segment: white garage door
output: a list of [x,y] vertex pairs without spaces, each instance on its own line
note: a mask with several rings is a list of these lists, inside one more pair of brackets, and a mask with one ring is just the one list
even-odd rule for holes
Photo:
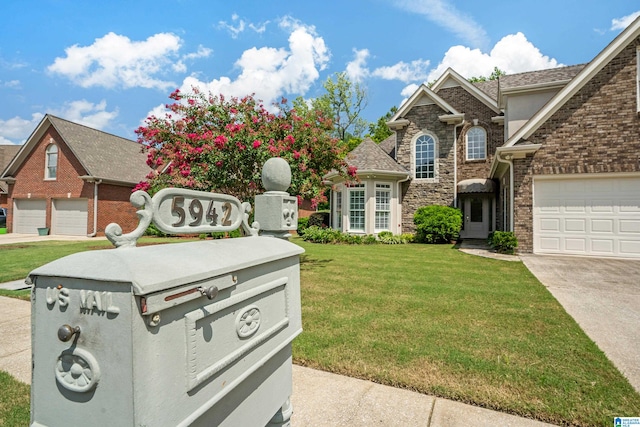
[[14,202],[13,232],[21,234],[38,234],[38,228],[46,227],[46,200],[22,199],[16,199]]
[[57,200],[53,200],[52,225],[52,234],[63,235],[78,235],[83,236],[87,234],[88,203],[86,199],[61,199]]
[[569,254],[604,257],[640,258],[640,177],[619,177],[589,177],[565,179],[552,179],[534,178],[534,202],[533,207],[534,253]]

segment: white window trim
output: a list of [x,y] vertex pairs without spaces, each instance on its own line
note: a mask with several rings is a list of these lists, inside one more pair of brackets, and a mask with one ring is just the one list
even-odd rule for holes
[[[375,182],[374,185],[374,232],[377,233],[383,231],[391,231],[392,216],[393,198],[393,184],[390,182]],[[377,191],[379,190],[378,186],[381,185],[388,186],[380,189],[384,191],[388,191],[389,195],[388,210],[380,211],[377,208]],[[376,219],[377,212],[388,212],[388,228],[377,228],[377,223]]]
[[[58,147],[52,140],[45,150],[45,162],[44,179],[47,180],[53,181],[57,180],[59,165],[59,155],[60,151]],[[51,177],[49,171],[50,173],[50,166],[49,162],[50,158],[50,151],[52,148],[56,148],[56,162],[55,166],[56,172],[56,177]]]
[[[367,198],[366,183],[361,183],[356,185],[347,187],[347,203],[348,215],[346,215],[348,232],[357,233],[366,233],[367,217]],[[362,229],[353,229],[351,222],[351,193],[355,191],[362,191],[364,195],[363,220],[364,220]]]
[[[341,185],[336,187],[334,191],[334,215],[333,228],[342,231],[343,218],[342,218],[344,206],[342,198],[343,196],[343,186]],[[337,208],[340,207],[340,209]]]
[[[411,172],[413,177],[415,181],[422,182],[438,182],[439,172],[439,164],[438,160],[439,146],[439,141],[435,134],[427,131],[421,131],[415,135],[412,139],[411,146]],[[434,141],[434,178],[418,178],[416,174],[417,173],[416,166],[416,143],[419,137],[423,136],[425,135],[431,137]]]
[[[485,128],[481,126],[473,126],[468,129],[465,135],[465,157],[467,161],[479,161],[486,160],[487,156],[487,144],[488,134]],[[470,158],[469,155],[470,152],[469,147],[469,138],[468,140],[469,133],[474,129],[479,129],[483,131],[484,135],[484,156],[476,158]]]

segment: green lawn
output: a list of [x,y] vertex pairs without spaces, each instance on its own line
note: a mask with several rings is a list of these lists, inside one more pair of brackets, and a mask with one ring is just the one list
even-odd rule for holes
[[[296,363],[460,401],[558,424],[592,426],[611,425],[613,416],[640,416],[640,397],[548,292],[521,263],[500,261],[467,255],[447,245],[390,245],[352,246],[308,244],[296,238],[294,242],[306,249],[301,266],[303,323],[304,331],[294,342],[294,359]],[[0,246],[3,280],[22,278],[33,268],[66,254],[102,246],[108,247],[108,242],[53,243]],[[0,375],[0,390],[8,387],[16,391],[0,394],[0,425],[26,425],[28,421],[28,388],[10,383]],[[23,413],[24,423],[10,424],[7,413]],[[17,396],[14,403],[7,403],[7,396]]]

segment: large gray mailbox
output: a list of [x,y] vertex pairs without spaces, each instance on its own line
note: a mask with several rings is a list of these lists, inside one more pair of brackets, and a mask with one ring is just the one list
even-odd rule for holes
[[[229,196],[167,188],[151,198],[145,193],[133,193],[132,202],[140,207],[141,226],[131,235],[123,235],[117,226],[109,226],[108,236],[120,249],[84,252],[66,257],[37,269],[29,275],[33,283],[32,312],[33,375],[31,426],[240,426],[289,425],[291,413],[291,342],[301,331],[299,256],[302,251],[298,246],[279,238],[258,236],[258,223],[248,224],[247,206]],[[251,237],[140,247],[134,247],[137,234],[151,222],[166,232],[228,230],[241,225]],[[286,202],[287,216],[291,215],[291,205]]]

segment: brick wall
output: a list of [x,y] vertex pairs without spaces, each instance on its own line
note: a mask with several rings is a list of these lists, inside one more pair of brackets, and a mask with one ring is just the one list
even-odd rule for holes
[[[441,89],[436,93],[457,110],[465,114],[465,124],[457,130],[458,135],[457,144],[457,161],[458,165],[457,174],[458,182],[468,179],[479,178],[488,178],[491,165],[496,149],[504,143],[504,130],[503,126],[492,122],[490,118],[498,114],[464,89],[459,86]],[[487,145],[486,152],[487,156],[485,160],[466,160],[466,132],[474,126],[473,119],[478,120],[478,126],[482,127],[487,133]]]
[[526,142],[543,145],[536,153],[526,159],[514,161],[515,216],[514,229],[519,241],[519,252],[531,252],[533,248],[532,184],[534,175],[579,174],[591,173],[640,172],[640,119],[638,115],[636,101],[637,91],[636,46],[640,45],[640,37],[631,43],[536,131]]
[[425,132],[437,138],[436,178],[434,182],[413,179],[403,184],[402,211],[402,232],[411,232],[415,230],[413,222],[413,215],[419,207],[432,204],[447,205],[452,205],[453,201],[454,163],[453,145],[453,126],[441,122],[437,117],[445,113],[437,105],[417,106],[410,110],[404,118],[411,122],[408,126],[397,132],[398,147],[397,152],[397,161],[408,170],[413,170],[412,161],[412,143],[418,133]]
[[[46,226],[51,228],[52,199],[84,198],[88,200],[88,209],[87,232],[91,233],[93,229],[93,218],[94,184],[85,182],[77,177],[87,175],[87,173],[56,131],[51,125],[44,135],[31,151],[15,175],[15,184],[9,186],[7,227],[9,232],[13,232],[13,199],[24,199],[28,198],[46,200]],[[107,223],[116,222],[120,224],[125,232],[137,225],[136,209],[128,202],[132,187],[118,186],[99,184],[98,225],[99,234],[103,234]],[[53,180],[45,180],[45,151],[52,140],[58,147],[57,179]]]

